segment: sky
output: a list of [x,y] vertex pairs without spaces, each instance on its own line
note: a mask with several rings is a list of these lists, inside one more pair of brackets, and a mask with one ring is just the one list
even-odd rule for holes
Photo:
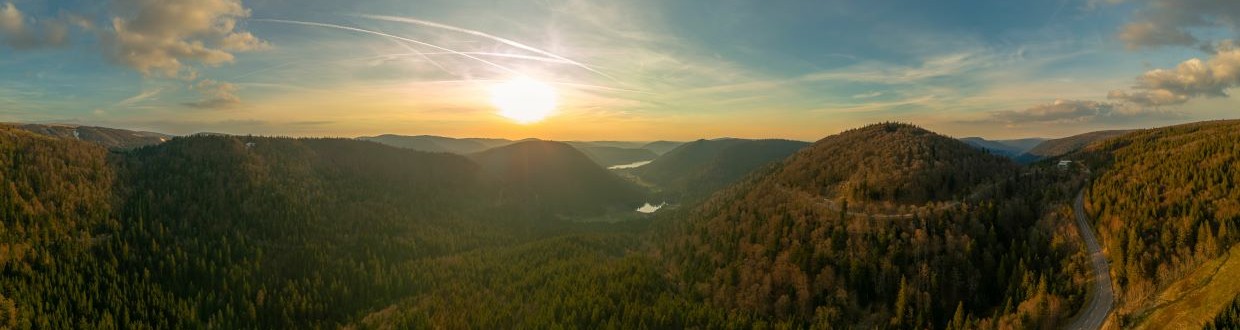
[[[183,134],[203,132],[289,136],[352,136],[394,134],[575,140],[684,140],[719,137],[817,139],[851,128],[884,121],[908,122],[955,137],[980,136],[989,138],[1060,137],[1097,130],[1154,127],[1203,120],[1240,118],[1240,102],[1228,93],[1240,84],[1240,51],[1231,41],[1240,31],[1240,0],[807,0],[625,1],[561,0],[511,1],[419,0],[0,0],[0,121],[91,125]],[[522,78],[550,86],[555,108],[541,121],[512,120],[503,116],[494,101],[495,87]]]

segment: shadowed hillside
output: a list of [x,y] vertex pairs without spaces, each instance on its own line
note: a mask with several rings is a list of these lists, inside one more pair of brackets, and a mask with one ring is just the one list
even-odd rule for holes
[[668,152],[649,164],[631,171],[644,180],[657,186],[665,197],[673,199],[688,197],[701,197],[734,183],[753,171],[771,162],[783,159],[807,145],[807,142],[783,140],[750,140],[726,139],[700,140],[684,144]]
[[501,139],[467,138],[463,139],[426,135],[409,136],[386,134],[372,137],[361,137],[357,139],[375,142],[391,146],[427,152],[443,152],[463,155],[482,151],[488,149],[513,143],[513,141]]
[[1092,143],[1124,135],[1134,130],[1111,130],[1093,132],[1057,139],[1048,140],[1039,144],[1015,159],[1022,163],[1029,163],[1048,158],[1058,157],[1078,150]]
[[602,167],[629,164],[641,161],[651,161],[659,156],[652,151],[645,149],[621,147],[600,145],[589,142],[565,142],[583,153]]
[[662,155],[684,144],[684,142],[666,141],[656,141],[645,144],[641,147],[644,149],[650,150],[659,155]]
[[632,210],[641,204],[645,197],[639,188],[596,164],[580,151],[565,143],[548,141],[526,141],[492,149],[471,155],[497,187],[502,204],[533,210],[540,210],[553,213],[597,213],[608,210]]
[[988,140],[978,137],[967,137],[960,140],[974,147],[985,150],[998,155],[1014,159],[1024,154],[1038,145],[1048,140],[1047,139],[1039,138],[1014,139],[1010,140]]

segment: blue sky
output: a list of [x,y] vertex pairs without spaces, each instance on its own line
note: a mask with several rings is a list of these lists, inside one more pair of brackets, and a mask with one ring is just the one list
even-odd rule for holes
[[[1226,92],[1240,83],[1240,53],[1231,45],[1240,17],[1240,5],[1227,0],[899,1],[603,1],[569,0],[520,1],[132,0],[92,1],[0,0],[0,121],[87,124],[184,134],[203,131],[294,136],[354,136],[387,133],[561,139],[688,139],[727,136],[814,139],[879,120],[910,122],[954,136],[1057,137],[1101,129],[1151,127],[1191,121],[1237,117],[1237,102]],[[533,124],[505,120],[488,100],[488,87],[523,75],[554,86],[558,106],[551,117]]]

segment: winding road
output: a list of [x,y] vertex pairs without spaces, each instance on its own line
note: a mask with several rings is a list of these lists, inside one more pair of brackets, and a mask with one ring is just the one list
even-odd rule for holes
[[1091,261],[1091,267],[1095,276],[1094,281],[1095,287],[1092,291],[1092,295],[1087,303],[1078,314],[1076,319],[1069,324],[1065,329],[1087,329],[1092,330],[1101,328],[1113,306],[1114,298],[1109,271],[1109,266],[1105,256],[1102,252],[1083,207],[1083,189],[1075,199],[1073,207],[1079,231],[1084,242]]

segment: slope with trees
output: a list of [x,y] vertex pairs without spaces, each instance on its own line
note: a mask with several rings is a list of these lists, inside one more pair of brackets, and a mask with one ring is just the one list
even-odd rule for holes
[[1081,149],[1093,143],[1124,135],[1134,130],[1106,130],[1086,133],[1063,138],[1047,140],[1015,158],[1018,162],[1025,163],[1032,163],[1044,159],[1057,157],[1065,155]]
[[601,167],[575,148],[565,143],[548,141],[527,141],[483,151],[470,156],[481,168],[499,192],[499,204],[525,210],[536,210],[540,212],[569,215],[596,214],[607,211],[624,210],[633,210],[644,201],[645,195],[640,188]]
[[357,139],[375,142],[391,146],[427,152],[443,152],[464,155],[478,152],[492,148],[510,144],[515,141],[503,139],[467,138],[462,139],[428,135],[410,136],[386,134],[377,136],[360,137]]
[[646,149],[636,148],[626,148],[611,146],[601,146],[590,143],[574,142],[566,142],[570,145],[573,146],[599,165],[605,167],[628,164],[644,161],[649,161],[659,157],[654,152]]
[[1240,179],[1240,169],[1235,166],[1240,158],[1240,121],[1214,121],[1144,130],[1094,144],[1074,156],[1086,162],[1097,174],[1087,194],[1087,206],[1106,245],[1120,298],[1118,312],[1121,317],[1140,312],[1154,303],[1151,298],[1160,290],[1208,260],[1218,257],[1237,241],[1234,233],[1240,220],[1240,189],[1235,188]]
[[18,128],[39,134],[60,138],[86,141],[96,143],[108,148],[128,149],[157,144],[169,140],[172,136],[160,133],[137,131],[91,126],[43,124],[14,124]]
[[630,171],[646,182],[656,185],[662,192],[662,197],[674,200],[691,199],[706,196],[741,179],[746,175],[772,162],[781,160],[809,144],[805,142],[773,139],[766,140],[717,139],[713,140],[700,140],[684,144],[659,157],[649,164]]
[[[767,322],[798,327],[808,326],[874,328],[968,328],[985,327],[1045,328],[1057,325],[1081,303],[1085,287],[1084,260],[1066,202],[1075,188],[1062,172],[1042,169],[1017,175],[1017,167],[1007,160],[974,149],[958,141],[905,124],[877,124],[828,137],[786,159],[776,167],[714,195],[682,222],[663,253],[669,256],[667,264],[683,290],[706,303]],[[853,213],[854,204],[900,204],[912,216],[896,217]],[[827,198],[847,201],[833,206]],[[1059,208],[1044,208],[1054,202]]]
[[989,140],[979,137],[966,137],[959,140],[972,146],[995,154],[1014,159],[1034,148],[1048,139],[1041,138],[1010,139],[1008,140]]

